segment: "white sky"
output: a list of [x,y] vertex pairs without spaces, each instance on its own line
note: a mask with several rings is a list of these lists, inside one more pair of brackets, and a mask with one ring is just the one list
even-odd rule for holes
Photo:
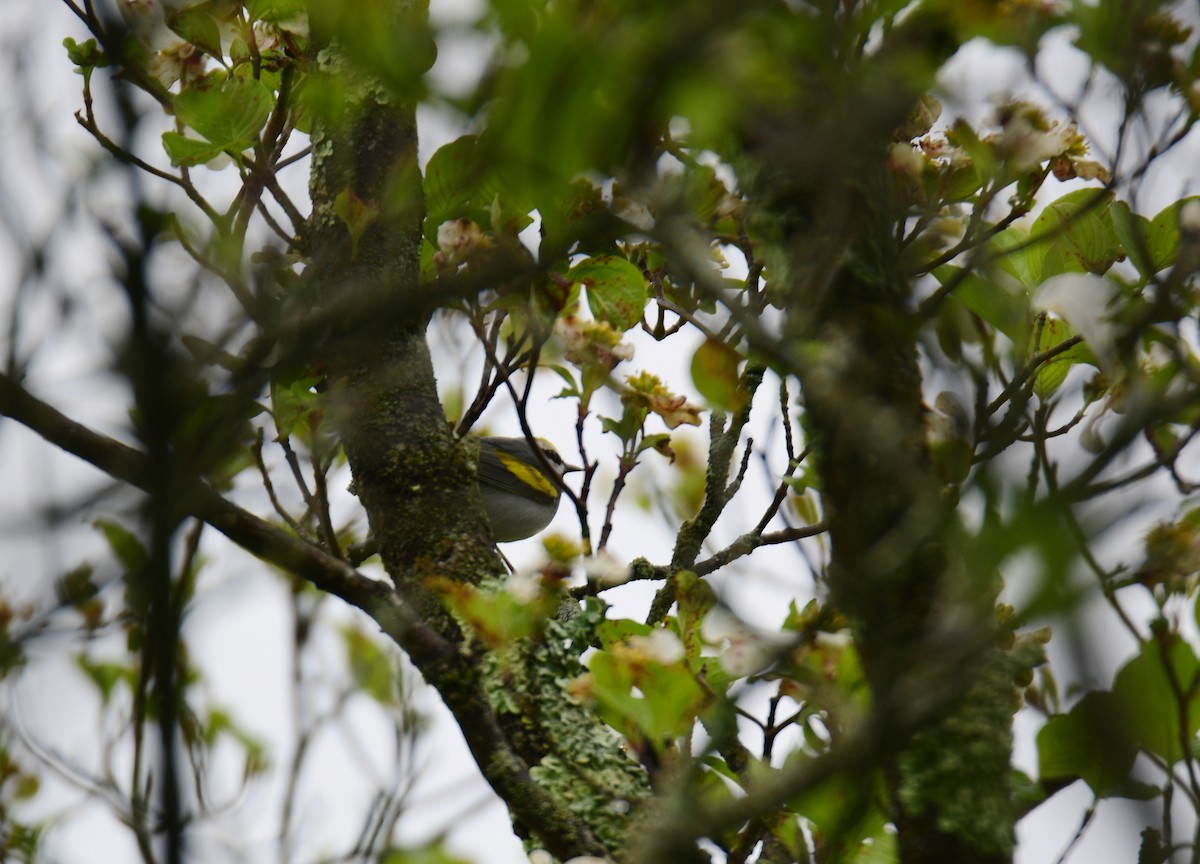
[[[18,202],[24,227],[33,238],[57,230],[51,271],[80,304],[65,328],[53,302],[34,302],[24,326],[24,347],[38,350],[30,387],[67,413],[110,434],[124,434],[126,397],[120,385],[94,366],[123,327],[123,309],[106,287],[104,249],[84,226],[58,225],[60,198],[77,183],[97,148],[71,117],[80,104],[80,78],[72,72],[60,43],[63,35],[85,35],[64,5],[46,0],[3,0],[0,4],[0,159],[0,196]],[[290,640],[285,583],[240,551],[210,541],[208,580],[186,623],[193,658],[205,669],[212,703],[232,707],[248,728],[270,742],[275,764],[284,764],[292,722],[287,685]],[[100,488],[104,481],[94,470],[41,444],[14,423],[0,420],[0,472],[11,490],[0,507],[0,578],[6,591],[28,599],[47,596],[49,580],[87,555],[102,561],[103,547],[87,524],[91,514],[68,519],[66,529],[52,535],[37,531],[36,512],[52,502],[71,501],[81,488]],[[526,860],[501,807],[479,779],[457,731],[428,690],[417,697],[437,721],[419,744],[411,808],[401,820],[401,838],[414,843],[447,831],[452,848],[476,862],[515,864]],[[387,777],[396,756],[378,712],[358,696],[343,720],[318,741],[298,814],[307,862],[346,849],[359,829],[370,796],[362,778]],[[68,761],[96,764],[95,699],[70,681],[77,674],[62,655],[63,640],[35,642],[35,661],[9,704],[0,693],[0,710],[17,711],[24,726]],[[975,44],[965,47],[943,73],[947,108],[981,119],[991,94],[1031,95],[1019,58]],[[792,597],[803,603],[813,590],[793,552],[771,549],[755,555],[752,580],[741,573],[729,599],[741,615],[769,627],[777,625]],[[259,782],[222,823],[223,835],[205,831],[196,859],[223,860],[237,847],[249,862],[275,856],[274,818],[282,792],[277,783]],[[70,815],[70,827],[46,840],[50,858],[66,861],[135,859],[129,836],[98,805]],[[1021,824],[1020,864],[1056,862],[1090,797],[1078,783]],[[1138,839],[1129,804],[1106,802],[1068,861],[1103,864],[1134,861]],[[1148,178],[1138,209],[1151,215],[1171,200],[1196,190],[1200,142],[1192,139]],[[639,555],[665,562],[673,539],[661,521],[629,507],[619,511],[612,551],[620,561]],[[442,45],[431,79],[447,89],[470,85],[486,46],[466,28],[458,28]],[[688,392],[688,352],[640,338],[632,368],[653,368],[675,389]],[[560,386],[551,376],[537,384],[535,430],[565,445],[575,422],[571,405],[549,399]],[[334,689],[343,673],[339,645],[327,635],[309,660],[313,679]],[[1079,70],[1076,59],[1060,37],[1041,70],[1064,96]],[[459,134],[442,112],[421,114],[422,157]],[[0,228],[0,301],[7,315],[14,293],[13,270],[18,260],[8,232]],[[1102,92],[1085,106],[1084,119],[1100,141],[1111,124],[1111,94]],[[455,378],[463,353],[434,336],[437,365],[443,382]],[[60,812],[78,797],[51,782],[38,804],[41,813]],[[618,609],[640,616],[649,588],[634,585],[617,593]],[[1033,771],[1032,726],[1026,717],[1019,720],[1018,765]],[[756,440],[765,436],[776,391],[764,385],[754,423]],[[486,418],[492,432],[515,432],[512,410],[500,400]],[[17,55],[37,78],[36,97],[23,96],[13,77]],[[434,14],[446,20],[469,20],[472,5],[433,1]],[[91,198],[96,210],[118,209],[126,191],[114,186]],[[330,621],[368,621],[332,599],[322,609]],[[505,549],[517,566],[537,559],[536,540]],[[1105,614],[1099,609],[1087,619],[1100,646],[1109,641]],[[306,168],[292,168],[284,181],[303,202]],[[1097,660],[1103,678],[1128,646],[1115,645]],[[741,531],[725,519],[716,536],[728,540]],[[564,506],[553,527],[571,531],[571,515]],[[762,500],[768,487],[752,468],[751,481]],[[31,110],[45,137],[29,138]],[[158,132],[148,127],[142,142],[151,150]],[[1113,556],[1134,541],[1127,537],[1114,540]],[[1065,663],[1067,646],[1057,641],[1051,647]],[[663,469],[646,464],[633,480]],[[597,433],[591,443],[600,450],[606,441]],[[228,178],[206,177],[214,186]]]

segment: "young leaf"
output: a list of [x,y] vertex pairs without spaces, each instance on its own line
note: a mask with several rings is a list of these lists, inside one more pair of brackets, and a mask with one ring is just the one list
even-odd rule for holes
[[1107,271],[1122,251],[1109,214],[1109,205],[1114,197],[1112,191],[1089,188],[1069,193],[1048,205],[1035,222],[1029,238],[1044,249],[1043,272],[1053,275],[1069,271],[1081,271],[1100,274]]
[[1123,722],[1123,710],[1120,697],[1107,691],[1091,691],[1066,714],[1053,716],[1038,733],[1037,740],[1040,780],[1083,779],[1097,796],[1105,796],[1127,778],[1137,752],[1136,743]]
[[1134,213],[1125,201],[1116,201],[1111,209],[1111,219],[1114,230],[1124,252],[1145,279],[1151,276],[1158,270],[1149,251],[1150,222],[1146,217]]
[[346,226],[351,238],[351,257],[356,258],[360,239],[370,225],[378,218],[380,211],[376,203],[363,201],[352,188],[346,187],[334,198],[334,212]]
[[98,45],[96,39],[88,39],[80,43],[70,37],[65,37],[62,43],[67,51],[69,60],[77,67],[77,71],[84,73],[94,68],[105,67],[111,62]]
[[1019,226],[1011,226],[990,239],[987,245],[994,257],[995,265],[1015,278],[1030,293],[1041,283],[1045,256],[1045,243],[1032,243],[1029,233]]
[[187,6],[164,5],[165,22],[170,29],[186,41],[202,49],[207,53],[218,58],[222,57],[220,27],[214,14],[215,2],[206,2]]
[[274,103],[274,96],[265,84],[254,78],[233,76],[216,85],[188,87],[175,98],[174,107],[175,113],[180,122],[192,129],[221,151],[238,153],[253,146],[261,129],[266,122]]
[[115,521],[104,518],[97,518],[93,524],[100,529],[117,559],[128,573],[134,573],[140,571],[145,565],[148,559],[148,554],[144,546],[138,538],[126,528]]
[[136,677],[132,668],[111,662],[95,662],[83,655],[76,657],[77,665],[99,690],[102,703],[107,704],[114,690],[118,684],[125,683],[133,687]]
[[1185,757],[1182,742],[1193,739],[1200,728],[1200,664],[1193,649],[1178,636],[1164,634],[1165,645],[1156,640],[1143,643],[1141,652],[1118,672],[1114,682],[1113,693],[1121,707],[1122,715],[1140,745],[1171,763],[1176,762]]
[[1156,273],[1172,265],[1175,261],[1180,242],[1179,217],[1180,211],[1186,204],[1200,199],[1194,196],[1181,200],[1169,205],[1161,211],[1151,220],[1147,229],[1147,249],[1153,270]]
[[[1035,394],[1042,400],[1049,398],[1061,386],[1072,366],[1079,362],[1085,362],[1089,354],[1082,344],[1078,344],[1052,357],[1037,369],[1034,385]],[[1041,326],[1037,348],[1038,353],[1049,350],[1069,339],[1074,335],[1069,326],[1062,320],[1047,317]]]
[[737,410],[745,400],[745,394],[740,392],[738,386],[738,368],[742,358],[739,354],[722,341],[708,338],[697,350],[693,356],[691,367],[692,379],[698,391],[712,406],[725,410]]
[[347,627],[341,630],[351,673],[356,683],[361,690],[381,704],[390,705],[395,703],[397,698],[397,677],[394,665],[386,653],[371,639],[361,631],[352,627]]
[[304,0],[246,0],[245,4],[246,12],[251,19],[256,20],[279,22],[302,18],[307,12]]
[[465,219],[489,230],[514,236],[532,222],[525,207],[514,199],[512,191],[484,161],[476,136],[464,135],[440,148],[432,156],[425,170],[424,183],[426,215],[424,229],[425,237],[436,244],[438,227],[448,221]]
[[956,283],[953,295],[973,313],[1018,345],[1022,342],[1025,334],[1028,308],[1028,297],[1018,290],[1011,290],[999,280],[989,280],[952,265],[945,265],[935,269],[932,274],[943,285]]
[[164,148],[173,166],[178,167],[191,167],[208,163],[222,155],[224,151],[222,147],[207,141],[191,138],[174,131],[169,131],[162,134],[162,141]]
[[573,267],[568,274],[574,281],[583,283],[586,287],[589,308],[596,319],[606,321],[620,331],[629,330],[640,321],[648,298],[648,287],[642,271],[626,259],[610,255],[604,255],[586,259]]

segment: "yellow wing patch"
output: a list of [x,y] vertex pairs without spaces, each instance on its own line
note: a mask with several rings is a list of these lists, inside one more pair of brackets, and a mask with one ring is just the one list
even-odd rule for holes
[[559,489],[540,471],[509,454],[497,451],[493,454],[500,460],[504,467],[524,483],[551,497],[558,497]]

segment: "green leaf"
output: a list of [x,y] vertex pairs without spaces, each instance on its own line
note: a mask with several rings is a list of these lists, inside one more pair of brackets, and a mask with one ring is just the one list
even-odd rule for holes
[[474,135],[465,135],[441,147],[431,157],[425,170],[424,189],[426,208],[425,234],[427,238],[436,243],[437,228],[449,219],[466,218],[481,225],[486,224],[482,212],[471,212],[470,205],[489,184],[479,177],[480,169],[475,155],[477,140]]
[[1145,2],[1120,2],[1105,0],[1105,2],[1072,4],[1072,18],[1078,32],[1074,44],[1094,62],[1106,66],[1130,92],[1146,94],[1153,90],[1173,84],[1178,80],[1177,63],[1173,62],[1172,49],[1187,39],[1191,31],[1169,15],[1171,5],[1161,0],[1149,0]]
[[412,849],[391,848],[385,851],[378,860],[380,864],[471,864],[467,860],[453,854],[442,846],[440,841],[436,841],[432,844],[424,847]]
[[1158,798],[1163,794],[1163,790],[1155,785],[1130,779],[1126,780],[1116,784],[1111,788],[1106,797],[1113,798],[1123,798],[1132,800],[1149,801]]
[[703,224],[713,224],[719,218],[722,209],[728,205],[730,192],[713,167],[701,164],[690,165],[680,179],[683,193],[691,215]]
[[82,563],[58,579],[54,586],[56,598],[60,604],[73,606],[77,608],[93,598],[99,593],[100,589],[92,577],[94,572],[93,567],[87,563]]
[[626,734],[633,734],[655,744],[687,734],[691,729],[697,713],[708,697],[685,665],[667,664],[619,650],[596,652],[589,661],[593,696],[607,722]]
[[501,234],[514,237],[532,222],[528,210],[482,155],[476,136],[464,135],[438,149],[430,159],[425,169],[424,186],[426,215],[424,233],[427,239],[436,246],[438,227],[449,220],[464,219]]
[[492,649],[499,651],[514,644],[518,640],[539,637],[557,607],[559,596],[554,590],[540,590],[532,597],[518,596],[511,591],[471,586],[445,579],[431,580],[431,585],[449,607],[471,630],[476,638]]
[[174,108],[177,119],[196,132],[220,150],[237,154],[253,146],[274,105],[274,96],[264,83],[251,77],[230,77],[218,84],[208,79],[184,90],[175,98]]
[[277,22],[303,18],[306,14],[306,7],[305,0],[246,0],[245,6],[248,16],[253,20],[257,20]]
[[99,47],[95,39],[88,39],[81,43],[70,37],[65,37],[62,43],[67,51],[69,60],[77,67],[80,72],[109,65],[110,61],[107,56]]
[[348,663],[351,674],[358,688],[381,704],[392,705],[396,703],[398,692],[398,682],[396,669],[391,659],[373,640],[360,630],[352,627],[343,627],[342,632],[343,642],[346,650]]
[[674,577],[678,607],[678,625],[688,659],[693,662],[699,660],[703,645],[702,627],[704,619],[717,603],[717,597],[710,583],[690,571],[685,570],[680,572]]
[[[379,81],[384,86],[379,95],[386,99],[418,99],[424,91],[422,77],[436,58],[436,49],[429,24],[428,1],[397,3],[386,0],[360,0],[354,3],[343,0],[311,0],[306,3],[308,31],[337,46],[342,57],[354,68]],[[338,105],[327,106],[336,109],[348,108],[357,103],[359,96]]]
[[[875,770],[855,772],[839,772],[816,784],[788,803],[788,810],[802,814],[824,837],[837,838],[840,848],[832,850],[836,853],[831,860],[857,862],[859,850],[866,838],[879,836],[888,821],[876,803],[884,799],[882,779]],[[794,750],[785,764],[785,771],[796,762],[812,759],[800,750]]]
[[1046,800],[1046,793],[1039,784],[1034,781],[1028,774],[1018,769],[1013,769],[1010,774],[1013,793],[1013,801],[1017,808],[1018,812],[1028,812],[1038,806]]
[[110,548],[127,573],[137,573],[144,568],[148,560],[148,554],[143,544],[133,533],[115,521],[104,518],[98,518],[93,523],[102,533]]
[[[14,799],[20,801],[28,800],[34,797],[40,789],[40,778],[32,774],[21,774],[17,776],[16,781],[12,789],[12,794]],[[31,857],[23,860],[36,860]]]
[[1109,205],[1115,196],[1111,191],[1088,188],[1069,193],[1047,205],[1030,230],[1030,238],[1044,250],[1043,276],[1075,271],[1099,274],[1106,272],[1121,253],[1121,248],[1109,214]]
[[637,455],[651,449],[666,457],[673,462],[675,458],[675,452],[671,446],[671,435],[668,433],[657,433],[653,434],[644,435],[639,442],[637,448]]
[[274,380],[271,385],[272,410],[278,435],[282,438],[290,436],[298,425],[303,421],[302,431],[307,433],[313,431],[319,424],[323,416],[323,401],[321,395],[314,389],[323,381],[320,376],[303,375],[293,380]]
[[696,681],[691,671],[682,665],[663,665],[651,664],[646,670],[638,684],[650,708],[651,728],[645,730],[652,736],[650,740],[685,736],[691,731],[696,715],[707,700],[707,694]]
[[[1081,362],[1089,362],[1092,356],[1084,344],[1080,343],[1056,355],[1038,368],[1034,383],[1035,394],[1042,400],[1049,398],[1063,383],[1072,366]],[[1075,335],[1066,322],[1056,318],[1047,317],[1041,326],[1036,351],[1041,353],[1057,346]]]
[[649,635],[654,627],[631,619],[605,619],[597,628],[596,634],[603,646],[608,649],[635,636],[643,637]]
[[1029,233],[1018,226],[1012,226],[994,235],[988,242],[987,247],[994,257],[995,265],[1015,278],[1029,294],[1042,282],[1043,264],[1045,256],[1045,243],[1031,243]]
[[1116,201],[1110,210],[1114,230],[1124,252],[1142,276],[1148,278],[1158,271],[1149,252],[1148,238],[1150,233],[1150,221],[1143,216],[1134,213],[1125,201]]
[[267,753],[266,746],[260,739],[239,726],[231,714],[221,708],[211,708],[208,713],[206,721],[202,725],[200,733],[206,745],[212,747],[222,735],[232,739],[241,746],[244,752],[243,767],[244,778],[261,773],[267,766]]
[[1079,362],[1090,363],[1100,368],[1102,360],[1107,365],[1114,349],[1114,329],[1110,316],[1110,309],[1120,289],[1112,279],[1087,273],[1069,272],[1048,277],[1039,287],[1033,299],[1033,307],[1040,311],[1053,312],[1061,323],[1052,326],[1048,323],[1043,329],[1036,350],[1043,351],[1077,334],[1082,337],[1083,342],[1056,356],[1055,361],[1075,363]]
[[806,862],[810,860],[806,839],[803,832],[800,818],[786,813],[781,813],[776,817],[768,820],[769,827],[772,835],[785,849],[791,860],[799,862]]
[[673,65],[647,67],[653,56],[663,56],[675,7],[641,4],[637,14],[613,16],[611,8],[601,14],[577,3],[538,3],[536,14],[527,3],[507,4],[522,9],[521,18],[537,27],[522,26],[520,40],[525,63],[498,65],[488,92],[494,95],[489,106],[487,130],[483,137],[493,157],[510,166],[512,181],[538,198],[579,175],[598,170],[603,171],[625,159],[646,96],[637,83],[650,80],[642,75],[658,73],[653,90],[659,94],[667,86],[662,76],[673,77]]
[[1184,205],[1200,199],[1194,195],[1169,205],[1151,220],[1147,232],[1147,249],[1155,274],[1175,263],[1180,243],[1179,212]]
[[652,725],[645,703],[634,694],[634,685],[631,671],[628,665],[618,662],[610,651],[595,652],[589,661],[591,699],[595,700],[600,715],[607,723],[628,737],[643,737]]
[[129,667],[110,662],[94,662],[82,655],[76,658],[78,666],[95,685],[100,692],[102,703],[107,704],[117,685],[123,682],[133,687],[135,680],[134,671]]
[[365,231],[380,215],[379,207],[374,202],[364,202],[351,187],[346,187],[337,194],[333,203],[334,212],[346,226],[351,238],[351,259],[357,258],[358,244]]
[[586,178],[580,177],[570,183],[546,189],[537,200],[537,209],[542,218],[541,229],[542,239],[538,256],[545,261],[557,261],[573,250],[585,253],[611,248],[611,235],[620,229],[618,221],[605,203],[602,190]]
[[210,1],[188,6],[163,5],[166,26],[186,41],[202,49],[211,55],[218,58],[222,57],[220,29],[218,22],[214,15],[215,3]]
[[1127,778],[1137,753],[1136,743],[1125,724],[1121,697],[1108,691],[1092,691],[1084,696],[1069,713],[1052,716],[1038,733],[1037,740],[1040,780],[1045,781],[1083,779],[1097,796],[1106,796]]
[[737,410],[744,404],[745,394],[739,390],[738,368],[742,359],[738,353],[721,340],[709,338],[694,353],[691,365],[691,376],[698,391],[712,406],[725,410]]
[[210,142],[188,137],[175,131],[169,131],[162,134],[162,140],[164,148],[173,166],[178,167],[191,167],[205,164],[222,155],[224,151],[222,147]]
[[955,284],[953,295],[973,313],[1017,344],[1023,343],[1025,338],[1029,301],[1023,293],[1010,290],[998,280],[988,280],[972,272],[965,272],[962,268],[951,265],[944,265],[933,270],[934,277],[943,285]]
[[1193,739],[1200,728],[1200,664],[1192,648],[1177,634],[1165,634],[1157,639],[1143,643],[1140,653],[1117,673],[1113,689],[1126,722],[1140,745],[1171,763],[1177,762],[1186,755],[1185,742]]
[[881,830],[871,837],[865,839],[870,842],[864,842],[856,859],[856,864],[895,864],[900,861],[896,832]]
[[640,269],[624,258],[610,255],[603,255],[585,259],[570,269],[569,278],[586,285],[588,306],[596,319],[605,321],[621,331],[630,329],[641,320],[648,297],[648,288],[645,277]]
[[228,731],[233,725],[233,720],[227,711],[217,708],[209,709],[207,721],[202,725],[201,736],[204,742],[210,747],[215,743],[219,735]]
[[963,119],[959,119],[948,132],[947,136],[950,141],[963,149],[970,157],[969,165],[973,166],[980,183],[996,174],[996,157],[994,145],[989,141],[982,140],[974,128]]
[[570,370],[563,366],[558,364],[550,364],[549,368],[561,377],[567,383],[562,391],[553,398],[561,399],[568,398],[573,398],[582,399],[584,394],[581,385],[576,382],[573,374]]

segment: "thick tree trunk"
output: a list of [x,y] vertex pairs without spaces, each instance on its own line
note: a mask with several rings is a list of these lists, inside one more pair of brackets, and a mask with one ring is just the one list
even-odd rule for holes
[[833,601],[850,619],[873,693],[874,709],[892,732],[883,765],[903,864],[997,864],[1011,860],[1015,815],[1009,799],[1011,728],[1015,691],[994,625],[993,574],[970,574],[959,564],[960,529],[927,452],[913,285],[902,260],[896,221],[907,217],[892,206],[892,180],[885,167],[893,135],[959,41],[952,23],[938,7],[919,7],[885,33],[875,51],[849,53],[835,70],[798,64],[795,74],[807,82],[792,103],[771,103],[743,130],[747,153],[754,159],[749,196],[776,235],[782,266],[772,273],[786,314],[784,338],[774,344],[774,363],[801,380],[806,428],[814,450],[832,543],[829,583]]
[[[583,671],[566,646],[577,642],[551,621],[539,644],[513,645],[500,665],[466,633],[430,588],[435,580],[494,588],[504,573],[481,508],[472,451],[454,441],[437,394],[425,332],[434,303],[418,282],[423,211],[414,108],[372,76],[354,68],[329,40],[314,55],[342,96],[335,113],[320,118],[313,136],[311,248],[312,278],[330,326],[320,353],[328,372],[334,419],[384,563],[402,600],[429,628],[400,643],[451,710],[484,777],[508,806],[519,835],[563,860],[586,854],[616,859],[627,844],[635,820],[627,814],[650,791],[644,770],[621,749],[619,737],[568,695],[564,683]],[[397,2],[397,16],[402,19],[410,4]]]
[[989,575],[963,573],[955,545],[961,540],[952,497],[946,494],[929,458],[910,285],[901,273],[889,242],[893,229],[887,217],[887,184],[881,182],[871,193],[844,187],[850,260],[817,296],[798,290],[793,321],[803,322],[793,342],[806,348],[796,364],[803,390],[806,423],[815,451],[833,548],[829,579],[834,603],[851,618],[879,716],[895,718],[895,735],[884,763],[903,864],[1000,864],[1011,860],[1015,811],[1010,802],[1011,717],[1016,693],[994,626],[995,585]]

